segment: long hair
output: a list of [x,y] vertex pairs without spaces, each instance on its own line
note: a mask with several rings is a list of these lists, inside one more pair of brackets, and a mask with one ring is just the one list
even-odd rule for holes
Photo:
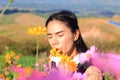
[[[66,24],[69,29],[70,29],[72,33],[75,33],[76,30],[80,30],[79,29],[78,23],[76,15],[72,12],[70,11],[65,10],[61,11],[57,13],[52,14],[47,20],[45,25],[47,28],[48,23],[53,20],[58,20]],[[77,41],[76,42],[76,47],[79,53],[80,52],[86,52],[88,48],[87,47],[84,41],[83,40],[82,36],[80,34],[79,37]]]

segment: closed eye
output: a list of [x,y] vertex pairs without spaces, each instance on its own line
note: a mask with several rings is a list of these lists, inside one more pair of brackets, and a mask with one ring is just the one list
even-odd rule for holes
[[63,37],[65,35],[63,34],[59,34],[58,37]]
[[63,37],[64,36],[64,32],[62,31],[55,34],[59,37]]
[[51,39],[53,37],[52,34],[47,34],[48,39]]

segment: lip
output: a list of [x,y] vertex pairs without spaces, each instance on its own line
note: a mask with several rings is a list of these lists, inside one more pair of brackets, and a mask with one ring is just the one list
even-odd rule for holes
[[62,48],[55,48],[57,49],[61,51],[62,51]]
[[56,48],[58,49],[62,51],[62,49],[60,48]]

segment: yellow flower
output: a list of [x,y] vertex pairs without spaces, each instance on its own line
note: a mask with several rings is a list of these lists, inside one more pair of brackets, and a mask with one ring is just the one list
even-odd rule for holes
[[74,71],[78,70],[77,69],[77,63],[74,62],[67,54],[63,54],[62,51],[55,48],[54,48],[50,50],[50,55],[56,57],[60,57],[62,63],[66,64],[69,70]]
[[54,48],[50,50],[51,57],[52,56],[56,56],[56,48]]
[[12,51],[10,54],[10,55],[12,58],[15,54],[16,53]]
[[46,34],[46,27],[32,27],[34,28],[29,28],[28,30],[28,34],[38,35],[45,34]]
[[[10,77],[13,76],[11,68],[12,66],[16,66],[17,64],[17,60],[19,59],[20,55],[18,54],[17,56],[16,53],[14,51],[10,51],[6,53],[4,57],[4,59],[5,63],[3,67],[4,67],[2,70],[3,73],[3,78],[1,79],[6,80],[12,80],[14,78]],[[2,76],[2,75],[0,75],[0,79]],[[11,76],[9,76],[9,75],[10,75]]]
[[9,62],[9,61],[11,58],[10,54],[7,54],[5,57],[5,62]]
[[51,56],[60,56],[62,54],[61,50],[54,48],[53,47],[50,51]]
[[5,80],[10,80],[9,76],[8,78],[7,76]]
[[77,69],[77,64],[75,62],[71,61],[68,63],[67,62],[68,69],[70,69],[72,71],[76,71]]
[[60,56],[62,62],[64,63],[65,62],[70,59],[69,58],[67,55],[63,54]]
[[31,67],[26,67],[25,70],[25,74],[26,72],[27,76],[30,76],[32,74],[33,70]]
[[23,66],[20,64],[17,65],[18,68]]
[[21,55],[17,55],[13,58],[16,60],[20,60],[19,59]]
[[19,60],[19,59],[21,55],[21,54],[16,55],[16,53],[12,51],[12,52],[6,54],[5,57],[5,62],[9,65],[13,64],[15,62],[18,60]]

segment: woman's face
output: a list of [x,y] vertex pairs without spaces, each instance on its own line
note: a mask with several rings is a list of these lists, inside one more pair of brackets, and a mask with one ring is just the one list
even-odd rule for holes
[[62,22],[57,20],[52,20],[54,21],[50,21],[48,24],[47,29],[48,40],[52,48],[57,48],[61,50],[62,50],[63,53],[71,54],[72,50],[75,48],[74,43],[74,35],[70,30],[65,23]]

